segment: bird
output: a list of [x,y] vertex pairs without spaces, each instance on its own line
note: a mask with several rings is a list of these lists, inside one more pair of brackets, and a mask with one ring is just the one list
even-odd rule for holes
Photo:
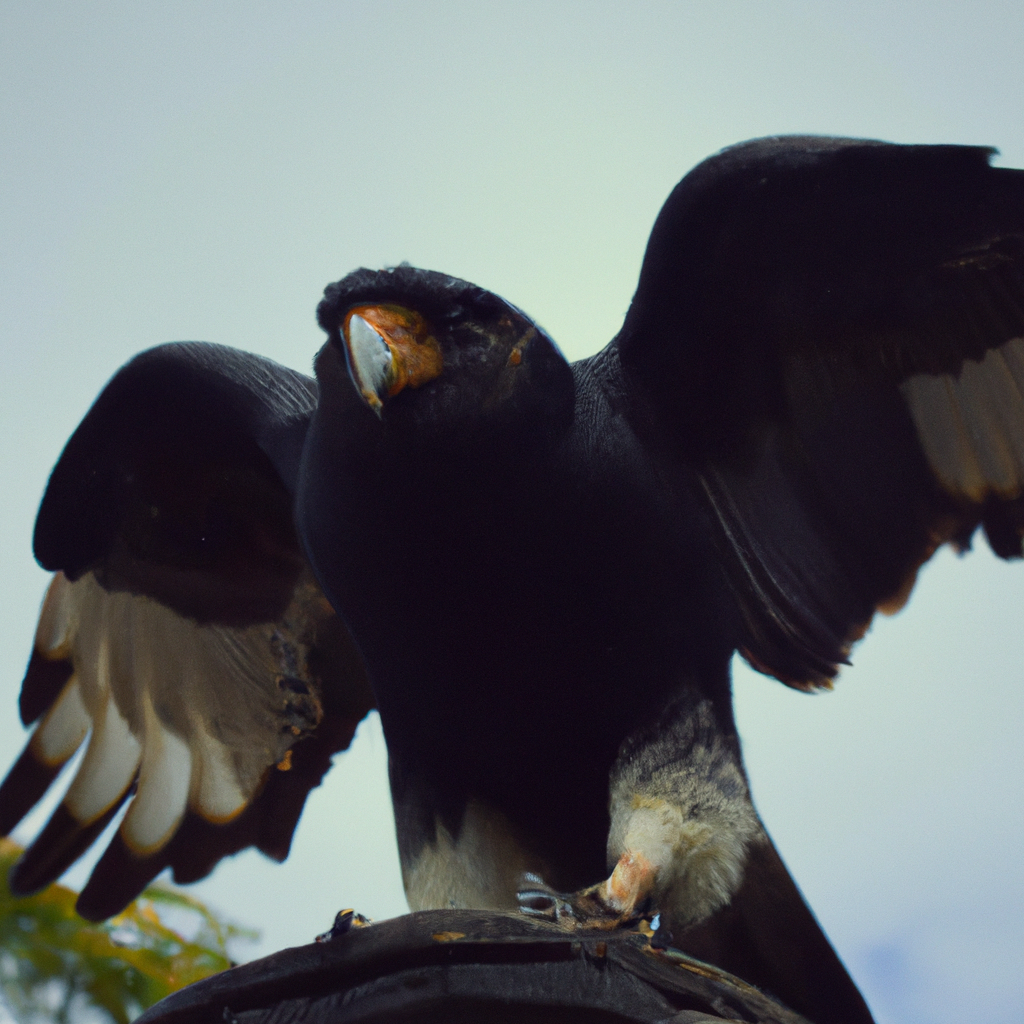
[[52,572],[19,702],[32,737],[0,788],[0,833],[14,829],[83,744],[86,752],[62,802],[10,875],[14,892],[31,893],[60,875],[128,804],[120,825],[78,899],[79,913],[94,920],[116,913],[166,866],[180,883],[204,877],[222,857],[250,845],[283,860],[306,797],[373,707],[383,723],[404,887],[412,909],[455,907],[518,911],[577,927],[618,928],[654,912],[675,946],[764,988],[818,1024],[868,1024],[872,1015],[781,860],[753,803],[732,708],[729,662],[737,651],[756,669],[799,691],[828,689],[878,611],[894,612],[908,599],[920,567],[945,543],[964,552],[979,529],[1000,558],[1020,558],[1024,503],[1024,171],[992,166],[991,148],[784,135],[738,144],[708,158],[679,181],[656,219],[623,327],[601,352],[570,364],[541,326],[510,302],[469,282],[407,265],[353,272],[326,288],[316,316],[326,336],[312,379],[258,356],[198,341],[167,344],[139,354],[113,377],[68,442],[47,484],[33,535],[36,559]]

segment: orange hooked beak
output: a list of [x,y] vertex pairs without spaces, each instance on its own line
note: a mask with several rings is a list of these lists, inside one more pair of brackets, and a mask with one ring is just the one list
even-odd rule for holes
[[425,319],[418,313],[397,305],[384,304],[356,306],[349,310],[343,321],[342,330],[349,372],[364,401],[380,416],[382,411],[384,395],[395,395],[406,387],[418,387],[439,376],[443,367],[441,350]]

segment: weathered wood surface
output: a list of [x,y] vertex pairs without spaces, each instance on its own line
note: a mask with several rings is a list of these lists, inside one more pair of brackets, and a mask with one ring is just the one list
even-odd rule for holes
[[171,995],[139,1018],[138,1024],[387,1024],[555,1024],[696,1024],[735,1020],[756,1024],[810,1024],[806,1020],[738,978],[675,951],[654,949],[643,931],[567,931],[558,925],[517,915],[453,910],[420,912],[354,929],[333,939],[283,951],[214,976]]

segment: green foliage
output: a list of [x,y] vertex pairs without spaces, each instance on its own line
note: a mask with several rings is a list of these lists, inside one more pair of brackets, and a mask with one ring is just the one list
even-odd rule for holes
[[[149,888],[119,916],[98,925],[85,922],[73,910],[77,893],[57,883],[31,897],[14,899],[6,885],[6,875],[22,850],[14,843],[0,838],[0,1019],[5,1008],[20,1024],[48,1021],[62,1024],[87,1020],[126,1024],[140,1012],[174,990],[231,966],[226,944],[233,939],[254,939],[256,933],[219,922],[204,905],[174,889],[158,885]],[[161,915],[175,921],[177,931],[162,920]]]

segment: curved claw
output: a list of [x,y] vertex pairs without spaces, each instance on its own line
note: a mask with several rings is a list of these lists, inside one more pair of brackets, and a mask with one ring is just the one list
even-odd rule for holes
[[559,897],[553,894],[536,890],[522,890],[517,893],[517,901],[520,912],[532,916],[555,919],[560,916],[560,912],[567,906]]
[[526,875],[517,894],[517,902],[521,913],[554,921],[575,928],[594,928],[608,930],[630,926],[640,919],[646,909],[647,900],[630,901],[627,906],[616,906],[608,880],[574,893],[560,893],[548,886],[537,875]]
[[530,916],[554,920],[563,920],[574,916],[571,901],[571,897],[557,892],[545,884],[539,876],[529,873],[523,876],[521,887],[516,894],[519,911]]
[[330,930],[315,937],[315,943],[321,943],[328,942],[338,938],[351,930],[366,927],[371,923],[369,919],[350,908],[338,911]]

